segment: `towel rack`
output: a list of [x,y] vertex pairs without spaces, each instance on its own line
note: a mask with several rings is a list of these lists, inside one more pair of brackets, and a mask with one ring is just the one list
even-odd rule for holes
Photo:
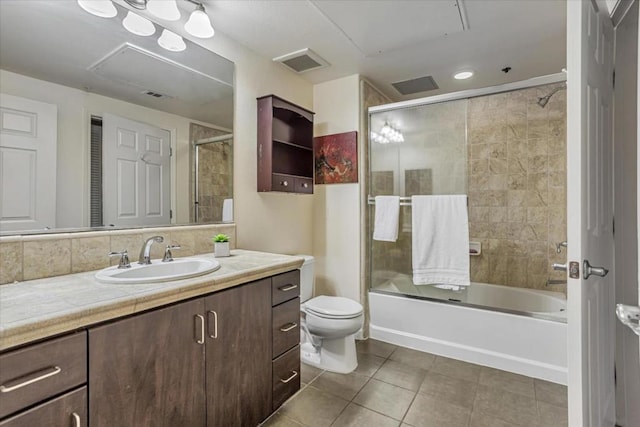
[[[412,205],[410,196],[401,196],[400,198],[399,196],[400,202],[400,206],[410,206]],[[369,195],[367,199],[367,204],[370,205],[375,205],[375,197],[370,195]],[[467,198],[467,207],[469,203],[468,200],[468,196]]]

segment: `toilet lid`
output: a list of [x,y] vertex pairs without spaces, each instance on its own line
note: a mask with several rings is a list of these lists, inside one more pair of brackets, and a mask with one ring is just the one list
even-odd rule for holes
[[306,309],[320,316],[339,318],[354,317],[360,315],[364,308],[357,302],[347,298],[330,296],[318,296],[306,302],[305,305]]

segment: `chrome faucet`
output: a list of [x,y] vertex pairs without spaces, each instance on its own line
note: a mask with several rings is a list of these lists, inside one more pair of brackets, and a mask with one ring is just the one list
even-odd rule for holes
[[151,264],[150,254],[150,250],[151,246],[154,242],[158,243],[162,243],[165,239],[161,236],[154,236],[147,239],[143,245],[140,252],[139,257],[138,264]]
[[561,253],[562,249],[562,247],[567,247],[567,241],[562,241],[564,242],[557,243],[556,246],[556,251],[558,254]]

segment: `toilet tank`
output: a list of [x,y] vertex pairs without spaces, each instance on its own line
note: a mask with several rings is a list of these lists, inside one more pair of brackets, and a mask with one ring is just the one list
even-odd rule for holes
[[305,259],[303,264],[300,268],[300,301],[304,302],[312,298],[314,289],[314,257],[307,255],[296,255]]

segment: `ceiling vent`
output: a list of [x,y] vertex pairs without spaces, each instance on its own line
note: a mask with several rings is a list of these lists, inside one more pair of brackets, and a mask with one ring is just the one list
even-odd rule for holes
[[408,95],[426,91],[429,91],[439,89],[439,87],[436,83],[432,76],[426,76],[394,83],[391,84],[397,91],[403,95]]
[[273,58],[273,62],[280,62],[292,70],[297,73],[302,73],[323,68],[330,64],[309,48],[305,48],[288,54]]
[[155,98],[162,99],[171,99],[172,97],[168,95],[152,91],[148,90],[144,90],[146,91],[142,91],[142,94],[150,96]]

